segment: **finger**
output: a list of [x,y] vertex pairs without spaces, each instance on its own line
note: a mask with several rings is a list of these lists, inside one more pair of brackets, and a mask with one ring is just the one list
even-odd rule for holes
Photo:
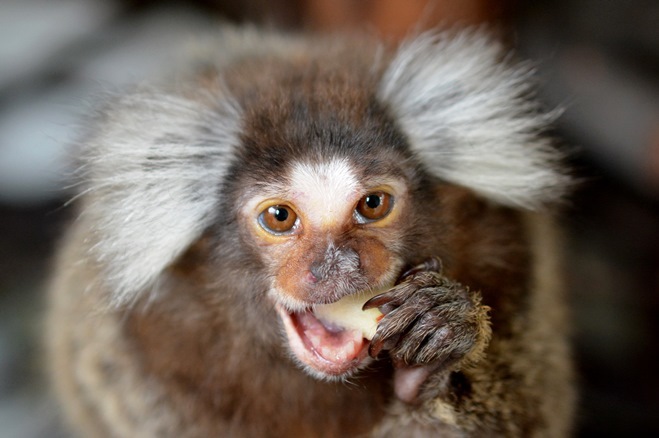
[[374,308],[378,308],[385,305],[390,303],[393,299],[392,295],[388,293],[383,293],[377,295],[366,301],[362,307],[362,310],[366,310]]
[[419,363],[426,364],[433,363],[440,363],[444,362],[452,351],[453,346],[450,342],[454,335],[452,331],[449,327],[445,326],[434,331],[427,336],[423,345],[417,350],[416,359]]
[[441,260],[437,257],[431,257],[422,263],[411,268],[407,270],[399,276],[399,278],[395,284],[399,284],[402,282],[408,277],[417,274],[421,272],[430,272],[441,273],[442,269],[442,264]]
[[390,312],[395,308],[399,306],[403,303],[415,292],[417,288],[415,285],[407,284],[396,286],[388,291],[373,297],[364,303],[361,309],[366,310],[372,308],[379,308],[382,313],[386,314]]
[[373,358],[377,357],[378,354],[383,350],[389,350],[394,347],[398,343],[400,336],[396,335],[385,340],[383,339],[375,340],[375,342],[372,340],[369,346],[369,355]]
[[416,329],[418,324],[415,324],[415,326],[411,328],[405,336],[401,336],[399,341],[394,348],[391,349],[389,353],[393,360],[397,363],[401,363],[406,365],[413,364],[424,364],[417,357],[419,352],[419,348],[430,334],[428,331]]
[[405,336],[401,338],[399,342],[391,351],[392,356],[397,356],[406,363],[429,363],[435,361],[438,357],[434,354],[443,344],[434,342],[446,337],[451,333],[447,327],[445,318],[438,314],[435,309],[430,309],[418,317],[408,330]]
[[369,356],[374,357],[387,346],[391,346],[388,342],[396,337],[405,335],[405,333],[412,324],[419,316],[417,309],[413,307],[405,307],[396,309],[384,316],[378,324],[377,330],[369,346]]

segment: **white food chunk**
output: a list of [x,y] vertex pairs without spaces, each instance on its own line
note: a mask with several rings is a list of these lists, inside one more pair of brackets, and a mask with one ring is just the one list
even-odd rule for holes
[[346,296],[342,298],[338,301],[327,305],[319,305],[314,308],[314,313],[316,317],[325,322],[345,329],[361,331],[364,338],[368,340],[372,339],[376,331],[378,322],[381,318],[382,314],[377,308],[362,310],[362,307],[367,300],[387,290],[379,289]]

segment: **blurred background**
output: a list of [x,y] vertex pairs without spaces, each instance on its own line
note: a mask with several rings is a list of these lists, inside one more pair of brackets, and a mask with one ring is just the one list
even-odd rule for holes
[[62,205],[72,195],[67,187],[70,161],[65,148],[84,124],[84,115],[100,90],[119,90],[128,84],[143,81],[171,65],[173,53],[200,33],[228,23],[254,23],[269,27],[323,32],[358,29],[378,33],[394,42],[412,31],[439,26],[487,25],[493,28],[523,58],[532,60],[538,71],[540,97],[548,108],[566,108],[555,129],[581,182],[564,214],[568,240],[569,297],[573,308],[575,354],[581,394],[576,436],[659,436],[659,222],[659,3],[655,0],[562,0],[526,2],[519,0],[251,0],[145,1],[94,0],[1,0],[0,5],[0,438],[64,437],[43,379],[40,334],[45,301],[43,291],[55,243],[72,211]]

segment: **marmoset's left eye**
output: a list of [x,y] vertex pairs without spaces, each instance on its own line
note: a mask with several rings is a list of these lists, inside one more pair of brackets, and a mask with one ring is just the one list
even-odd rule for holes
[[382,219],[388,215],[392,208],[394,201],[393,196],[385,192],[374,192],[368,194],[360,199],[356,206],[355,211],[358,221],[362,223],[372,222]]

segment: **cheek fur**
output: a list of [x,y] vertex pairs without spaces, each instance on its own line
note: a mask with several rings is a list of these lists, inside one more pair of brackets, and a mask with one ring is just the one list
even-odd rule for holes
[[390,250],[379,240],[370,236],[369,238],[360,239],[354,244],[354,248],[360,256],[361,269],[369,284],[374,285],[382,281],[383,277],[389,273],[392,267],[393,259]]
[[[281,252],[275,275],[275,285],[276,289],[297,300],[304,301],[308,298],[308,289],[310,285],[309,274],[309,268],[317,253],[320,246],[317,242],[300,240],[286,250]],[[272,252],[277,255],[277,250]]]

